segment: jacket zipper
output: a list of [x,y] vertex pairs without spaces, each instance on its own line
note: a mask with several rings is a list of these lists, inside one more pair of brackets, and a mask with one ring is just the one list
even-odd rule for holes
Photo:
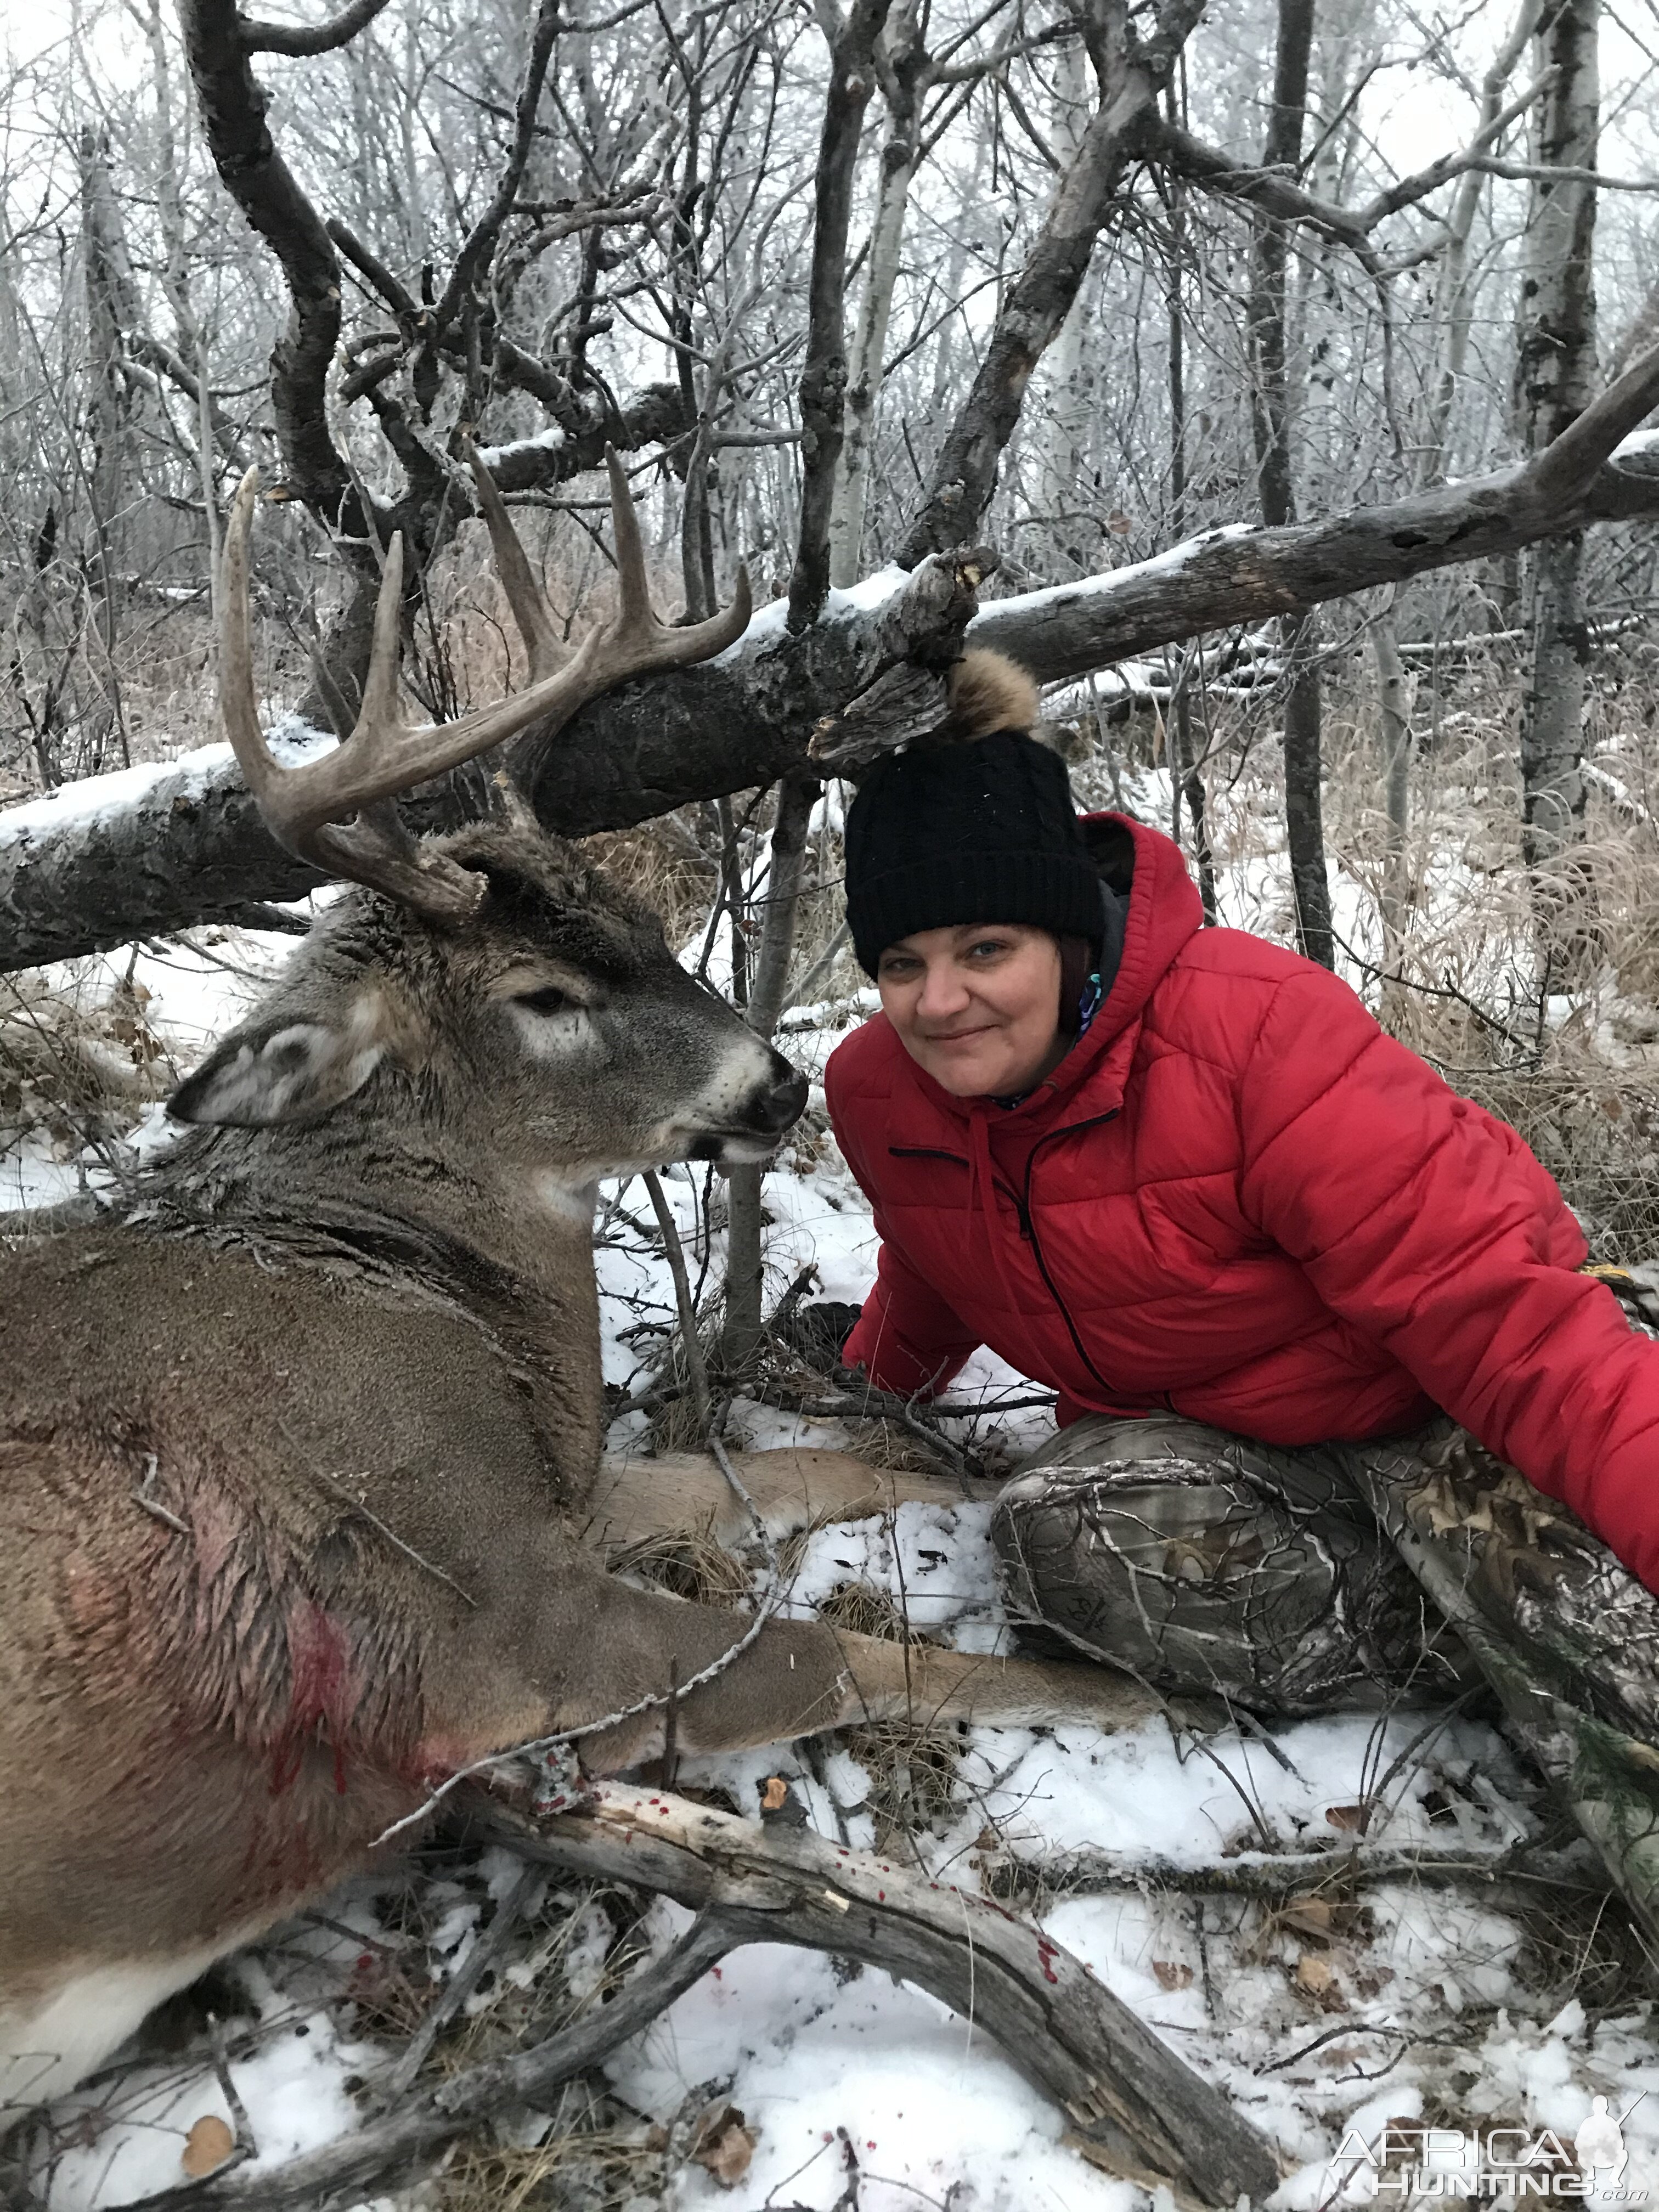
[[[1088,1354],[1073,1319],[1049,1271],[1036,1228],[1030,1200],[1031,1182],[1036,1155],[1045,1143],[1117,1119],[1120,1109],[1113,1109],[1079,1123],[1046,1133],[1035,1142],[1026,1161],[1024,1195],[993,1175],[994,1187],[1008,1196],[1016,1211],[1023,1239],[1030,1243],[1042,1280],[1063,1321],[1079,1361],[1109,1398],[1121,1398],[1121,1394],[1102,1375]],[[965,1167],[970,1164],[964,1157],[942,1148],[889,1146],[890,1157],[943,1159]],[[1157,1394],[1169,1411],[1176,1411],[1169,1393]]]

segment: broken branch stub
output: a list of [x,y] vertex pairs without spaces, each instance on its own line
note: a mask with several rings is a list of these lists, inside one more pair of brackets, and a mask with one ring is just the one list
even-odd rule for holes
[[1000,565],[998,555],[989,547],[975,546],[924,559],[883,618],[884,659],[891,661],[837,712],[820,718],[806,746],[807,757],[815,768],[833,775],[856,774],[884,752],[897,749],[937,727],[945,714],[944,672],[959,655],[966,628],[978,613],[978,589]]

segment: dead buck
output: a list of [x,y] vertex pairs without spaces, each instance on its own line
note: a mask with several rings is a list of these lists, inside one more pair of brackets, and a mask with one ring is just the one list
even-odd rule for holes
[[[611,461],[621,607],[565,659],[493,484],[477,471],[497,562],[532,659],[528,689],[448,726],[404,728],[396,702],[401,549],[390,550],[362,715],[339,749],[291,769],[276,763],[257,722],[246,605],[252,477],[237,499],[225,550],[221,700],[238,759],[276,835],[356,888],[328,910],[265,1000],[176,1092],[171,1111],[195,1129],[143,1176],[111,1221],[23,1243],[6,1258],[0,1469],[0,2128],[98,2067],[160,2000],[334,1884],[457,1771],[520,1744],[620,1716],[580,1746],[592,1768],[615,1771],[660,1750],[668,1687],[678,1681],[678,1739],[688,1749],[749,1746],[900,1711],[1113,1720],[1145,1709],[1133,1686],[1084,1668],[989,1661],[839,1636],[820,1623],[775,1620],[722,1668],[744,1620],[611,1577],[586,1528],[696,1517],[675,1476],[656,1500],[599,1479],[603,1394],[591,1225],[597,1180],[670,1160],[757,1160],[799,1114],[805,1083],[670,956],[657,921],[515,805],[510,817],[418,843],[398,822],[397,793],[507,741],[507,770],[527,782],[551,732],[599,693],[635,674],[704,660],[744,629],[748,588],[715,620],[679,629],[653,615],[628,487]],[[823,1455],[802,1470],[786,1457],[781,1474],[749,1466],[773,1517],[869,1499],[870,1474]]]

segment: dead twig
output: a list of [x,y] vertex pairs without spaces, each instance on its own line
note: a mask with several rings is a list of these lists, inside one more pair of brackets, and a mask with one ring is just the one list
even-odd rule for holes
[[451,2140],[507,2108],[540,2103],[556,2085],[592,2067],[646,2027],[738,1943],[753,1940],[746,1917],[714,1910],[701,1915],[672,1950],[637,1975],[607,2003],[532,2048],[471,2068],[355,2133],[275,2171],[240,2183],[213,2177],[138,2199],[126,2212],[208,2212],[208,2208],[241,2207],[247,2212],[323,2212],[331,2203],[352,2203],[392,2176],[413,2172]]
[[383,2100],[387,2107],[396,2107],[414,2084],[441,2032],[459,2014],[477,1988],[486,1970],[498,1960],[537,1887],[545,1879],[542,1871],[526,1865],[499,1905],[489,1929],[480,1936],[463,1966],[452,1978],[404,2050],[384,2084]]
[[1589,1851],[1577,1848],[1560,1852],[1518,1848],[1370,1847],[1269,1855],[1253,1853],[1193,1866],[1161,1857],[1127,1856],[1088,1847],[1052,1855],[1018,1855],[986,1868],[986,1881],[993,1894],[1012,1900],[1036,1896],[1164,1891],[1194,1896],[1220,1894],[1276,1901],[1321,1889],[1409,1884],[1437,1887],[1456,1883],[1531,1884],[1548,1891],[1603,1892],[1609,1884]]

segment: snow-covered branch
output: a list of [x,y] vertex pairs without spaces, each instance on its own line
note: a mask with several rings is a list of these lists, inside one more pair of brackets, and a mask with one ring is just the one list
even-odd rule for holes
[[[781,600],[760,611],[739,642],[709,665],[629,686],[583,710],[555,745],[535,797],[543,820],[568,835],[629,825],[688,802],[772,781],[802,763],[815,730],[902,663],[939,667],[963,632],[1022,661],[1044,683],[1069,680],[1183,638],[1304,611],[1356,592],[1611,520],[1659,518],[1659,441],[1631,431],[1659,388],[1659,354],[1635,365],[1534,461],[1322,521],[1276,528],[1229,526],[1123,569],[974,608],[981,572],[971,559],[930,561],[909,576],[892,568],[830,599],[822,622],[791,638]],[[269,839],[228,755],[216,748],[183,762],[91,780],[0,815],[0,969],[15,969],[177,930],[260,900],[295,898],[320,880]],[[428,829],[459,820],[475,796],[465,776],[417,794],[410,819]]]

